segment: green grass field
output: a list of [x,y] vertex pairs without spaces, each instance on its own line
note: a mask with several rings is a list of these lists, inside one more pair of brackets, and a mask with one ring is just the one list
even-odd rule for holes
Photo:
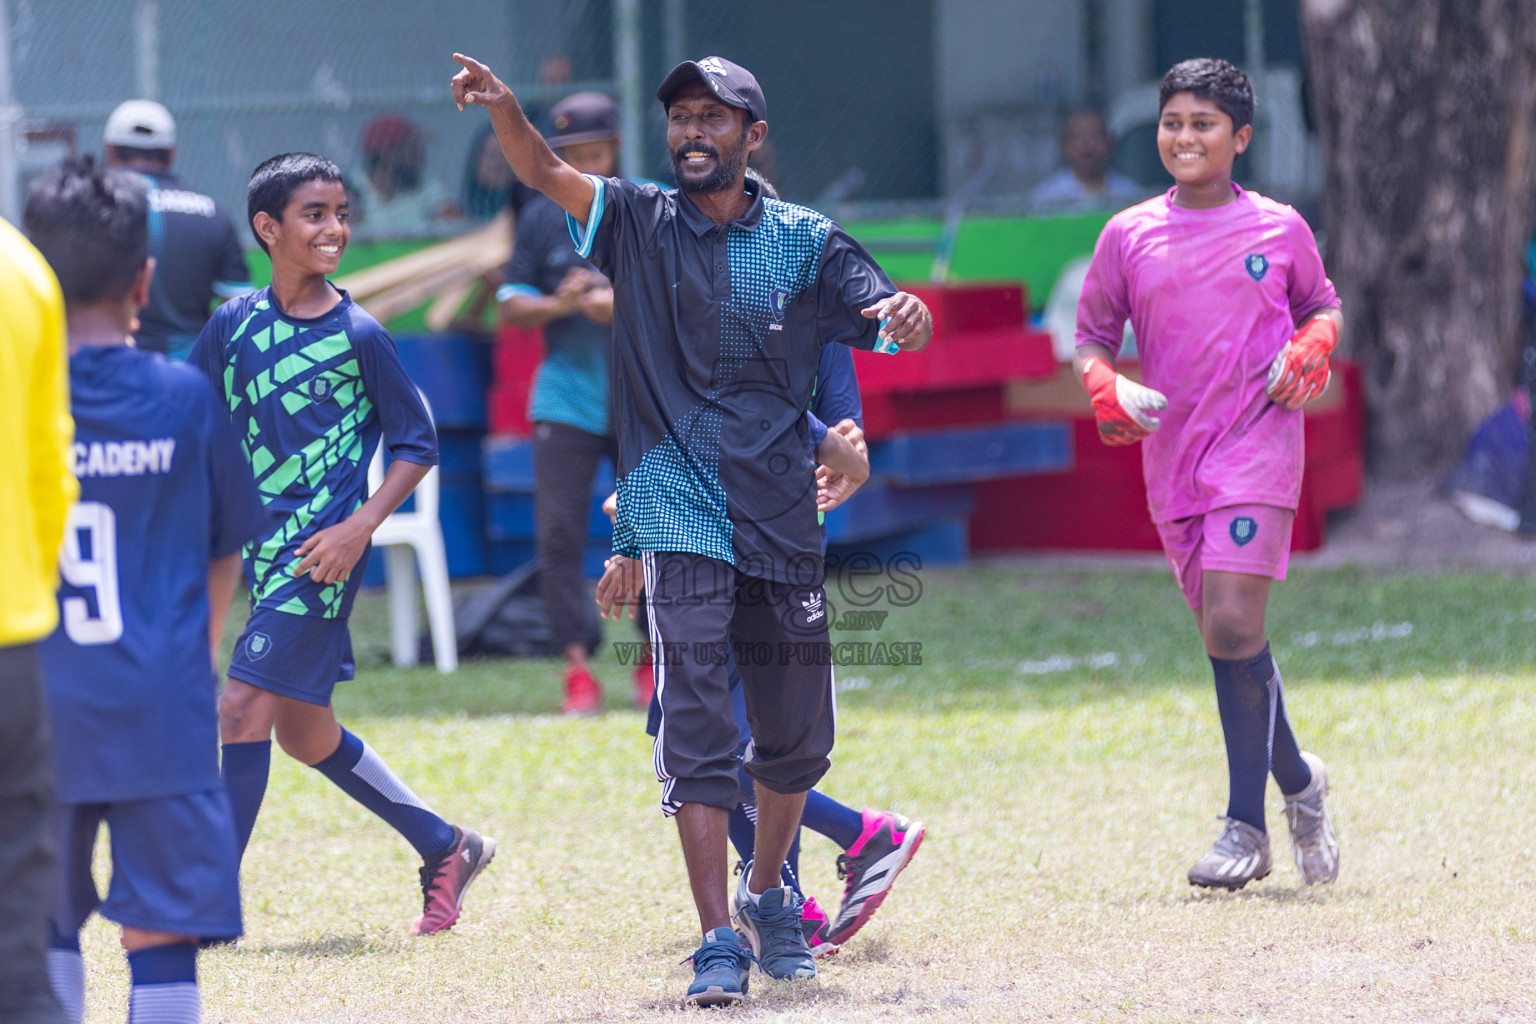
[[[922,665],[840,668],[839,742],[824,790],[850,803],[895,808],[925,820],[929,838],[875,919],[807,984],[772,983],[755,974],[749,1004],[724,1013],[751,1021],[1536,1021],[1536,872],[1530,817],[1536,806],[1536,593],[1528,582],[1491,576],[1402,577],[1361,570],[1295,571],[1271,601],[1271,633],[1299,738],[1328,760],[1343,867],[1338,885],[1303,889],[1291,862],[1279,797],[1270,789],[1276,873],[1236,895],[1192,891],[1183,874],[1216,835],[1227,782],[1207,663],[1172,581],[1158,571],[1057,571],[978,567],[923,573],[920,599],[892,611],[879,633],[837,636],[922,643]],[[497,837],[501,848],[452,932],[420,941],[404,931],[420,908],[412,850],[317,774],[279,756],[244,871],[247,937],[202,957],[205,1021],[643,1021],[676,1018],[697,930],[673,828],[660,816],[642,715],[627,708],[628,672],[607,653],[598,666],[615,711],[586,721],[560,718],[553,662],[478,662],[452,676],[388,667],[384,599],[365,594],[354,617],[360,679],[338,691],[338,714],[444,815]],[[127,972],[108,926],[97,920],[86,934],[90,1021],[124,1020]],[[832,843],[807,835],[803,866],[809,890],[834,907],[839,898]],[[609,625],[609,640],[632,640],[628,627]]]

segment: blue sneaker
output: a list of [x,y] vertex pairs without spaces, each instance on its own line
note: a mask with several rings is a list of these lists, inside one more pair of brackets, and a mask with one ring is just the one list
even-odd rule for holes
[[692,957],[695,976],[687,991],[685,1002],[701,1007],[733,1004],[745,999],[752,956],[741,947],[737,933],[728,927],[713,930]]
[[810,951],[802,925],[802,898],[788,887],[769,888],[762,894],[756,906],[747,895],[747,882],[752,870],[750,861],[742,873],[732,900],[734,926],[747,942],[762,971],[771,977],[779,979],[810,979],[816,976],[815,959]]

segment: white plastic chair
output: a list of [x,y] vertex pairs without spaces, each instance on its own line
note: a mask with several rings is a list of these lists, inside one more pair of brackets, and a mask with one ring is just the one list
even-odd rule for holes
[[[412,666],[418,661],[420,627],[416,583],[418,562],[426,601],[436,666],[441,673],[454,672],[458,666],[455,628],[444,542],[439,517],[439,470],[434,465],[414,490],[414,510],[392,512],[374,533],[372,542],[376,547],[387,548],[385,568],[390,607],[393,663],[399,667]],[[368,469],[368,488],[371,496],[384,480],[384,446],[381,442]]]

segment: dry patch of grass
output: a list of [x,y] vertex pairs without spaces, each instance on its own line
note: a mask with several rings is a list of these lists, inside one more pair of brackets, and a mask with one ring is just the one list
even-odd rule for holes
[[[1276,610],[1289,638],[1323,610],[1332,634],[1388,619],[1421,623],[1413,638],[1384,639],[1354,672],[1330,671],[1328,655],[1359,658],[1369,640],[1295,647],[1286,693],[1302,742],[1328,759],[1344,865],[1338,885],[1304,889],[1291,863],[1278,796],[1270,793],[1276,873],[1236,895],[1192,891],[1182,874],[1215,836],[1226,782],[1213,700],[1168,581],[1140,574],[1072,575],[1021,588],[1004,571],[933,576],[925,633],[907,632],[934,654],[921,669],[870,670],[866,687],[843,694],[840,742],[826,791],[850,802],[895,807],[928,822],[929,839],[878,915],[809,985],[752,980],[753,1000],[727,1013],[742,1021],[1536,1021],[1536,870],[1530,821],[1536,784],[1536,676],[1465,661],[1503,627],[1502,581],[1483,583],[1486,608],[1449,606],[1432,580],[1388,592],[1373,606],[1356,575],[1312,573],[1294,603]],[[678,1007],[697,930],[673,830],[659,815],[641,717],[628,711],[580,721],[512,712],[556,703],[549,664],[472,666],[457,679],[367,666],[340,709],[413,787],[447,816],[496,836],[502,847],[450,934],[415,941],[404,930],[419,909],[411,849],[314,772],[279,758],[245,869],[247,938],[201,958],[205,1021],[651,1021],[693,1016]],[[1115,648],[1142,661],[1019,673],[1000,667],[1103,652],[1104,618],[1093,632],[1029,606],[1029,593],[1059,607],[1145,593],[1161,602],[1114,633]],[[90,1021],[124,1019],[127,974],[107,926],[96,922],[86,935]],[[807,836],[803,865],[810,892],[836,904],[832,844]],[[377,636],[382,601],[360,605],[361,637]],[[1449,645],[1482,613],[1492,625],[1454,650]],[[605,672],[616,695],[624,674],[610,663]],[[458,700],[476,710],[460,716],[443,711]]]

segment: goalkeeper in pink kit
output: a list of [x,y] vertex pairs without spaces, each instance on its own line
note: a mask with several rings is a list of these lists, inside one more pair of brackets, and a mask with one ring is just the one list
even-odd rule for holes
[[[1075,365],[1092,400],[1102,440],[1111,446],[1141,441],[1150,512],[1211,660],[1228,761],[1230,792],[1223,833],[1187,875],[1192,885],[1237,889],[1270,873],[1272,862],[1264,815],[1264,792],[1271,772],[1284,796],[1294,858],[1305,883],[1333,881],[1340,857],[1326,808],[1327,775],[1321,758],[1300,750],[1286,714],[1281,677],[1268,646],[1264,621],[1271,581],[1284,579],[1303,470],[1303,404],[1323,392],[1342,321],[1337,295],[1325,272],[1310,228],[1293,209],[1232,183],[1232,165],[1251,140],[1254,94],[1244,72],[1220,59],[1195,59],[1174,66],[1161,81],[1158,144],[1162,162],[1177,184],[1165,194],[1115,215],[1099,237],[1078,307]],[[1141,355],[1141,385],[1114,371],[1125,320],[1131,320]]]

